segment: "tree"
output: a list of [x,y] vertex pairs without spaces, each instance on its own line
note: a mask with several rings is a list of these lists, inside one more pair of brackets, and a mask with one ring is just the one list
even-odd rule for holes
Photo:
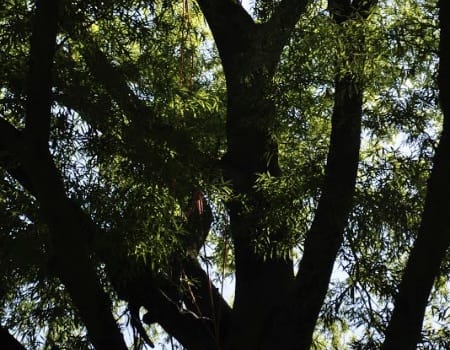
[[[97,2],[49,0],[32,2],[16,0],[0,4],[2,26],[0,38],[4,51],[1,73],[0,163],[2,167],[0,240],[1,286],[0,340],[15,350],[27,346],[109,349],[127,349],[117,318],[125,309],[135,334],[134,347],[154,344],[146,332],[157,323],[186,349],[238,349],[381,348],[385,349],[446,348],[450,329],[438,323],[449,318],[446,296],[450,234],[445,221],[449,208],[449,165],[449,4],[445,1],[330,0],[325,11],[321,3],[302,0],[256,1],[253,16],[233,0],[197,0],[195,4],[127,0]],[[232,307],[213,283],[221,283],[229,270],[236,280]],[[391,146],[403,136],[406,147],[397,150]],[[424,316],[436,325],[429,329]],[[441,43],[436,47],[437,25]],[[438,60],[437,80],[433,72]],[[443,127],[436,126],[443,115]],[[349,332],[352,339],[342,343]]]

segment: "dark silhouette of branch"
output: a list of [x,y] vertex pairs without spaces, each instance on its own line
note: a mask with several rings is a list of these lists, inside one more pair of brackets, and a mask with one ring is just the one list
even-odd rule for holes
[[415,349],[420,337],[425,310],[435,278],[439,275],[440,265],[445,258],[450,242],[450,227],[448,223],[448,215],[450,208],[450,113],[450,3],[444,0],[439,1],[440,39],[439,57],[440,61],[438,82],[441,106],[444,116],[444,123],[439,145],[433,160],[433,168],[429,179],[423,215],[417,238],[413,246],[395,301],[394,311],[386,331],[386,337],[382,349],[387,350],[401,349],[410,350]]
[[[300,349],[306,349],[310,346],[315,324],[325,297],[336,257],[343,240],[344,230],[351,210],[359,160],[359,156],[363,94],[363,86],[357,76],[350,72],[336,77],[334,105],[329,149],[322,192],[313,222],[309,231],[306,236],[303,254],[296,279],[297,284],[295,294],[297,307],[296,311],[299,329]],[[332,12],[336,22],[341,23],[345,20],[351,19],[351,8],[341,9],[338,17]],[[345,53],[357,68],[359,64],[353,56],[353,52]],[[359,45],[364,45],[364,38],[359,38]],[[342,6],[349,1],[341,1]]]
[[16,164],[10,167],[12,175],[16,175],[25,187],[32,191],[39,202],[43,217],[49,228],[55,256],[52,258],[54,271],[64,284],[88,330],[89,336],[96,349],[125,349],[126,345],[112,315],[110,301],[99,282],[88,251],[88,233],[78,220],[78,214],[71,201],[67,198],[62,177],[55,165],[48,149],[48,137],[51,108],[51,74],[56,37],[57,9],[57,1],[37,1],[35,23],[33,29],[30,56],[30,71],[28,75],[28,88],[26,112],[26,125],[23,134],[10,125],[5,119],[0,118],[0,150],[7,152],[1,156],[2,164],[9,156]]
[[301,16],[304,13],[309,2],[308,0],[283,0],[278,4],[269,20],[265,25],[266,29],[264,33],[269,36],[267,43],[272,47],[270,51],[277,51],[281,52],[282,48],[286,45],[288,39]]
[[26,348],[14,337],[13,337],[5,327],[0,326],[0,340],[1,348],[5,350],[26,350]]
[[47,148],[47,143],[49,138],[52,74],[53,60],[56,46],[57,16],[59,4],[59,0],[38,0],[36,3],[36,9],[31,40],[29,71],[27,77],[27,92],[26,115],[26,122],[25,131],[28,137],[32,138],[40,147]]

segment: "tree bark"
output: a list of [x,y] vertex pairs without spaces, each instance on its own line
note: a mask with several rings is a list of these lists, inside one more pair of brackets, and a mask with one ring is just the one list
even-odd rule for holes
[[[356,181],[359,157],[363,95],[363,88],[361,67],[362,63],[355,51],[364,51],[364,37],[357,34],[351,38],[346,38],[347,42],[344,54],[348,62],[351,62],[350,71],[336,77],[335,84],[334,108],[332,118],[332,128],[324,182],[321,195],[312,225],[306,236],[304,247],[304,251],[296,278],[296,287],[294,293],[294,307],[291,312],[291,316],[286,318],[287,322],[286,327],[291,329],[290,338],[298,337],[294,349],[310,349],[314,329],[327,292],[329,283],[338,252],[342,242],[349,214],[352,208],[353,197]],[[337,24],[350,20],[365,20],[376,1],[366,2],[367,7],[360,7],[356,1],[350,5],[350,1],[337,1],[339,9],[330,8],[331,15]]]
[[332,130],[324,184],[321,196],[311,228],[306,237],[303,256],[301,260],[297,277],[298,286],[295,293],[298,305],[297,311],[299,328],[299,340],[298,349],[308,349],[311,344],[314,328],[327,291],[335,260],[343,239],[344,230],[351,210],[359,157],[362,105],[362,87],[349,76],[337,80],[335,90],[335,105],[332,120]]
[[227,87],[227,153],[222,161],[225,175],[232,182],[235,195],[244,199],[245,203],[240,200],[232,201],[228,205],[235,254],[236,276],[235,298],[233,308],[233,338],[227,347],[231,349],[247,349],[260,347],[266,325],[274,311],[280,308],[293,284],[293,262],[275,246],[289,234],[280,230],[269,235],[271,255],[265,255],[254,250],[256,242],[265,232],[261,224],[265,210],[270,210],[270,202],[254,189],[255,181],[259,174],[265,173],[275,177],[281,174],[278,162],[278,151],[273,129],[276,116],[276,110],[272,96],[272,78],[282,50],[294,26],[305,9],[306,1],[282,1],[277,8],[271,20],[258,26],[243,8],[237,3],[227,0],[214,1],[197,0],[213,33],[223,65]]
[[19,181],[29,181],[25,187],[31,189],[39,204],[42,215],[49,228],[51,239],[50,245],[53,255],[50,261],[54,272],[64,284],[87,328],[89,337],[97,349],[126,349],[126,345],[113,317],[109,298],[102,288],[89,254],[89,228],[81,225],[78,219],[78,213],[74,208],[73,203],[67,198],[62,178],[55,165],[48,149],[48,141],[50,128],[52,72],[56,41],[58,5],[58,0],[44,1],[37,1],[30,50],[30,67],[27,77],[28,83],[25,122],[25,129],[20,132],[3,119],[0,122],[1,147],[21,165],[13,170],[12,175],[17,174],[17,170],[21,170]]
[[29,60],[29,69],[27,77],[27,93],[25,127],[25,132],[30,139],[38,146],[47,150],[50,125],[50,115],[49,110],[52,102],[51,95],[52,74],[53,60],[55,52],[58,12],[60,4],[60,0],[38,0],[36,3],[36,12],[34,17]]
[[7,350],[26,350],[26,349],[16,338],[11,335],[7,329],[1,326],[0,327],[0,344],[2,345],[2,349]]
[[447,222],[450,210],[450,82],[450,3],[444,0],[439,1],[440,41],[439,55],[440,59],[438,85],[440,92],[440,101],[444,119],[442,135],[433,162],[433,168],[429,179],[423,215],[418,235],[411,252],[395,301],[394,311],[386,331],[386,337],[382,349],[386,350],[403,349],[414,349],[421,338],[421,330],[426,307],[435,279],[439,274],[440,266],[446,255],[450,242],[450,227]]

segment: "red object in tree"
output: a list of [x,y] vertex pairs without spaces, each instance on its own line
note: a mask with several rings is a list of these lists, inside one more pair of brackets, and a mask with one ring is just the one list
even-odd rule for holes
[[198,190],[193,193],[193,203],[199,215],[202,215],[204,211],[203,202],[203,196],[202,192]]

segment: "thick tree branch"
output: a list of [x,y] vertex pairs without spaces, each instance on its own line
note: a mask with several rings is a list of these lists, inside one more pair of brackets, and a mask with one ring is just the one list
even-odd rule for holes
[[[99,284],[95,270],[90,259],[87,246],[89,234],[88,229],[80,220],[78,213],[72,202],[66,197],[61,178],[49,154],[37,148],[27,147],[25,141],[25,147],[18,151],[20,160],[23,165],[19,168],[25,176],[27,186],[33,191],[33,195],[38,199],[43,216],[50,229],[54,250],[51,259],[51,267],[57,276],[61,279],[79,312],[88,330],[89,337],[97,349],[125,349],[125,344],[112,316],[110,302]],[[18,177],[19,182],[24,180]]]
[[11,335],[7,329],[1,326],[0,327],[0,343],[2,347],[2,349],[7,350],[26,350],[26,349],[16,338]]
[[49,129],[51,98],[51,73],[56,33],[56,1],[38,1],[34,29],[32,36],[31,53],[25,132],[26,138],[20,138],[18,132],[1,117],[0,122],[0,132],[3,136],[0,144],[0,148],[5,148],[13,159],[19,163],[19,181],[29,181],[27,185],[39,202],[43,216],[50,230],[54,251],[54,271],[61,279],[78,310],[88,330],[89,336],[96,349],[126,349],[125,343],[112,315],[110,301],[100,285],[96,273],[89,256],[87,233],[80,223],[72,202],[67,198],[61,176],[54,163],[47,146]]
[[[255,241],[265,228],[258,228],[261,213],[259,209],[267,204],[254,189],[257,174],[269,173],[273,176],[279,176],[278,151],[271,128],[274,124],[276,112],[272,96],[272,78],[282,50],[287,40],[288,33],[276,27],[282,24],[262,25],[256,24],[239,4],[229,1],[207,1],[197,0],[213,33],[222,60],[227,84],[227,154],[223,160],[225,173],[232,182],[236,194],[246,196],[248,205],[254,212],[249,214],[240,201],[229,203],[231,228],[235,251],[236,273],[236,291],[233,316],[237,341],[229,346],[233,348],[255,348],[265,323],[272,309],[279,307],[293,279],[292,260],[283,256],[274,247],[273,256],[269,257],[255,251]],[[271,238],[275,242],[288,233],[281,229],[277,233],[273,233]],[[269,286],[267,280],[271,281]]]
[[[112,316],[108,298],[99,284],[87,251],[88,238],[91,234],[89,227],[80,217],[73,203],[65,197],[61,182],[56,170],[51,171],[53,164],[48,154],[47,162],[42,158],[42,154],[37,154],[25,150],[19,150],[20,159],[24,165],[14,163],[6,168],[20,183],[38,199],[45,219],[49,226],[52,236],[55,250],[51,265],[55,273],[60,277],[86,325],[91,339],[96,349],[125,349],[120,345],[123,340]],[[0,135],[8,134],[5,130],[12,134],[16,134],[12,126],[6,127],[7,123],[0,118]]]
[[154,344],[153,342],[149,337],[147,333],[142,324],[139,313],[140,309],[140,307],[136,305],[133,305],[129,304],[128,306],[130,314],[130,323],[132,327],[136,330],[139,335],[144,341],[146,344],[152,348],[154,348]]
[[440,48],[439,53],[440,61],[438,82],[440,91],[440,100],[444,118],[444,125],[439,145],[434,156],[433,167],[428,184],[427,194],[420,229],[409,258],[395,301],[394,311],[386,332],[386,338],[382,348],[386,350],[402,349],[413,350],[419,341],[427,302],[435,279],[439,274],[440,267],[450,245],[450,227],[447,222],[450,211],[450,67],[450,4],[447,0],[440,0],[439,4],[440,12]]
[[197,190],[193,194],[188,215],[188,221],[185,227],[188,233],[183,244],[184,249],[186,252],[179,262],[181,266],[181,274],[178,279],[185,282],[180,286],[183,291],[181,298],[188,309],[199,317],[206,319],[211,320],[214,326],[214,338],[217,344],[223,343],[230,331],[231,321],[231,309],[212,282],[209,276],[200,265],[197,259],[200,249],[205,243],[212,221],[212,212],[208,203],[201,192]]
[[[190,310],[183,307],[183,299],[185,296],[180,292],[179,286],[175,286],[173,281],[166,280],[162,277],[155,277],[146,269],[140,269],[147,272],[138,275],[134,275],[128,279],[119,276],[116,278],[113,273],[111,274],[113,284],[120,298],[126,301],[135,307],[144,306],[148,311],[143,318],[143,322],[147,324],[158,323],[170,334],[176,338],[182,345],[188,349],[216,349],[216,343],[215,320],[205,315],[200,315],[196,312]],[[186,298],[185,306],[192,302]],[[189,276],[189,278],[196,278],[196,276]],[[204,276],[198,276],[202,280]],[[203,285],[205,282],[199,282]],[[224,327],[227,324],[223,322]]]
[[[202,332],[205,340],[211,343],[208,349],[220,349],[219,344],[224,344],[228,341],[232,331],[231,309],[212,282],[209,277],[196,260],[192,259],[188,259],[183,264],[185,276],[192,283],[189,287],[189,291],[183,292],[182,299],[183,303],[187,306],[188,310],[184,311],[178,308],[178,316],[173,312],[171,317],[179,317],[183,316],[185,319],[184,323],[189,322],[200,329],[195,330],[191,328],[193,334],[184,334],[185,329],[183,324],[178,324],[167,318],[168,314],[162,313],[152,314],[152,309],[149,310],[151,315],[168,331],[168,327],[175,331],[174,336],[183,344],[182,338],[187,340],[197,333],[198,337]],[[173,304],[164,306],[169,309],[173,308]],[[207,349],[196,347],[192,349]],[[195,339],[189,339],[190,343]],[[200,341],[197,338],[196,342]]]
[[26,124],[25,129],[27,135],[42,147],[47,148],[47,144],[49,136],[50,122],[51,88],[53,60],[55,51],[56,40],[57,16],[59,0],[36,0],[36,10],[31,41],[29,70],[27,78]]
[[440,92],[440,101],[442,110],[444,114],[444,129],[450,129],[450,56],[450,2],[442,0],[440,0],[439,3],[440,14],[439,12],[440,30],[440,43],[439,54],[440,60],[438,81]]
[[[245,52],[249,51],[251,47],[257,47],[259,43],[255,43],[257,26],[251,17],[237,0],[197,0],[198,3],[206,19],[211,30],[221,58],[228,87],[234,83],[232,78],[235,74],[237,70],[242,69],[244,64],[248,66],[252,65],[246,57]],[[258,56],[259,52],[251,51],[253,55]]]
[[4,156],[8,154],[14,153],[14,149],[20,145],[22,140],[21,139],[21,134],[19,130],[18,130],[11,124],[2,117],[0,117],[0,156]]
[[335,90],[335,105],[332,120],[332,130],[324,184],[314,220],[305,240],[304,251],[297,277],[296,302],[298,306],[297,312],[300,329],[300,350],[309,348],[316,320],[327,291],[330,278],[337,253],[342,242],[344,230],[351,207],[356,178],[359,155],[362,103],[362,90],[348,75],[345,79],[338,79]]
[[21,165],[17,156],[17,150],[20,150],[23,145],[23,140],[22,133],[9,123],[4,118],[0,117],[0,165],[5,169],[26,189],[31,193],[33,192],[30,179],[22,165]]
[[[187,259],[183,264],[184,269],[187,279],[193,281],[193,284],[191,288],[192,295],[187,295],[187,300],[191,306],[191,310],[196,313],[200,312],[199,316],[207,317],[216,320],[218,324],[226,325],[230,322],[231,308],[223,298],[219,291],[211,281],[208,275],[200,265],[197,260],[191,259]],[[195,296],[195,301],[190,298]]]
[[[238,66],[244,64],[250,67],[254,64],[246,58],[245,52],[250,52],[254,55],[253,59],[261,61],[267,70],[272,74],[278,61],[280,54],[297,22],[305,10],[308,0],[285,0],[280,3],[269,21],[262,25],[257,25],[239,2],[231,0],[197,0],[214,36],[215,42],[218,48],[226,76],[231,77]],[[228,78],[227,84],[233,83]],[[256,68],[262,65],[257,63]]]
[[[325,297],[336,257],[343,238],[344,231],[351,208],[356,180],[359,156],[363,94],[362,85],[357,74],[350,72],[336,78],[334,109],[332,117],[332,129],[324,183],[313,223],[306,236],[303,256],[300,263],[295,294],[297,299],[300,343],[299,349],[306,349],[310,347],[315,324]],[[361,63],[354,58],[352,50],[345,53],[357,68]],[[363,45],[365,38],[358,38],[359,45]],[[342,23],[340,19],[335,18],[338,23]]]
[[309,2],[308,0],[283,0],[278,5],[268,22],[264,25],[265,29],[264,31],[266,35],[268,35],[267,45],[272,47],[270,51],[276,51],[281,53],[282,48],[285,46],[295,26],[303,13],[304,13]]
[[[132,268],[137,271],[148,271],[138,275],[134,275],[129,280],[117,275],[111,270],[110,276],[120,298],[135,306],[144,306],[148,311],[143,320],[146,324],[158,323],[188,349],[213,349],[218,348],[217,344],[225,342],[230,333],[231,325],[231,309],[210,279],[208,275],[202,268],[196,258],[198,247],[204,242],[193,242],[189,240],[186,247],[186,253],[181,256],[173,256],[172,271],[169,275],[154,275],[144,266]],[[109,264],[106,256],[106,265],[112,267],[114,263]],[[129,258],[123,258],[130,262]]]
[[159,291],[157,295],[152,295],[151,302],[143,304],[150,311],[145,316],[143,321],[146,323],[158,322],[168,333],[172,335],[186,348],[191,350],[217,349],[217,343],[215,338],[213,321],[204,317],[199,317],[192,312],[183,310],[175,303],[163,292]]
[[277,6],[268,22],[273,26],[282,32],[286,30],[292,30],[305,10],[309,0],[282,0]]
[[238,1],[234,0],[197,0],[198,3],[210,27],[219,50],[229,53],[243,50],[238,44],[249,34],[250,29],[254,27],[255,23],[251,17]]

